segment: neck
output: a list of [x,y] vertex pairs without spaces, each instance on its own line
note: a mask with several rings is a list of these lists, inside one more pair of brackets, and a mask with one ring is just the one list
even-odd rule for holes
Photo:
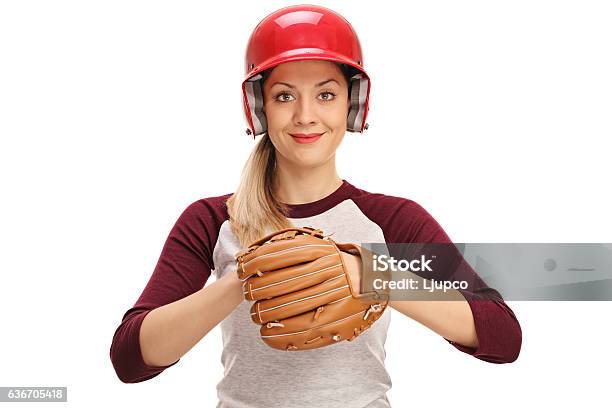
[[342,180],[337,173],[335,166],[335,160],[333,159],[324,165],[313,168],[292,168],[287,166],[277,165],[275,177],[275,192],[278,200],[286,204],[303,204],[319,200],[329,195],[339,188],[342,184]]

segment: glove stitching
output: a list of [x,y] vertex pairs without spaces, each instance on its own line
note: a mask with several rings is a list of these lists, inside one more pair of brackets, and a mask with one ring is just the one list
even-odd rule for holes
[[[314,295],[299,299],[275,306],[267,309],[261,310],[261,312],[267,312],[282,307],[299,302],[317,297],[343,289],[348,287],[348,285],[345,285],[338,288],[333,289]],[[337,277],[331,279],[336,279],[343,276],[344,275],[340,275]],[[259,305],[259,302],[256,303]]]
[[257,312],[259,319],[260,323],[264,323],[263,322],[260,311],[259,302],[256,303],[257,307]]
[[243,264],[243,267],[253,261],[261,258],[280,254],[284,252],[291,251],[297,249],[308,247],[327,247],[334,248],[334,246],[333,245],[321,244],[307,244],[305,245],[297,246],[284,249],[276,252],[260,255],[253,258],[249,260]]
[[360,311],[358,312],[343,318],[327,323],[307,329],[306,330],[289,333],[285,333],[273,335],[263,335],[260,337],[265,338],[280,337],[287,336],[304,333],[330,325],[337,323],[341,321],[349,319],[353,317],[362,313],[364,311]]
[[315,341],[322,339],[324,337],[321,335],[319,336],[309,340],[305,341],[304,344],[309,344]]
[[315,314],[314,315],[313,321],[316,321],[324,309],[324,307],[323,306],[319,306],[316,310]]
[[290,278],[287,279],[282,281],[276,282],[266,285],[253,289],[252,290],[253,292],[273,286],[288,282],[297,279],[309,276],[318,273],[340,266],[342,266],[342,264],[336,264],[316,271]]

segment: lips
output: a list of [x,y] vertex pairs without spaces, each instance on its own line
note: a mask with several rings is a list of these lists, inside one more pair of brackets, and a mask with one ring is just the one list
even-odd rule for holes
[[312,133],[306,134],[300,133],[290,134],[295,142],[301,144],[306,144],[313,143],[319,139],[323,134],[324,132],[322,133]]
[[291,136],[298,138],[311,138],[319,136],[320,136],[324,133],[311,133],[307,134],[299,133],[294,133],[292,134],[290,133]]

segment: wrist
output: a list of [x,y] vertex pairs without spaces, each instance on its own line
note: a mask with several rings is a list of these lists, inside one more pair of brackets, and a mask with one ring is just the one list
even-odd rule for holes
[[239,298],[244,299],[243,290],[243,282],[239,278],[235,272],[230,271],[223,276],[223,277],[218,280],[224,283],[222,284],[226,287],[227,293],[231,293],[236,295],[236,297],[241,297]]

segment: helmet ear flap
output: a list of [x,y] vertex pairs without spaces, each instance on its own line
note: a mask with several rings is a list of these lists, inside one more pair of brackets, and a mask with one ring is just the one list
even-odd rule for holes
[[362,130],[367,129],[367,124],[364,123],[364,118],[368,111],[368,105],[370,82],[369,77],[359,70],[351,78],[349,85],[349,112],[347,122],[347,130],[351,132],[362,132]]
[[[359,69],[344,63],[338,63],[339,66],[348,84],[348,90],[349,110],[347,118],[347,131],[352,132],[362,132],[363,118],[367,111],[367,102],[369,91],[369,78]],[[368,129],[366,124],[363,129]]]
[[[261,78],[262,74],[258,74],[243,82],[244,106],[245,114],[247,115],[247,119],[251,122],[253,131],[252,134],[254,137],[263,133],[267,130],[267,122],[265,114],[263,110],[263,95]],[[247,129],[247,133],[250,134],[250,129]]]

